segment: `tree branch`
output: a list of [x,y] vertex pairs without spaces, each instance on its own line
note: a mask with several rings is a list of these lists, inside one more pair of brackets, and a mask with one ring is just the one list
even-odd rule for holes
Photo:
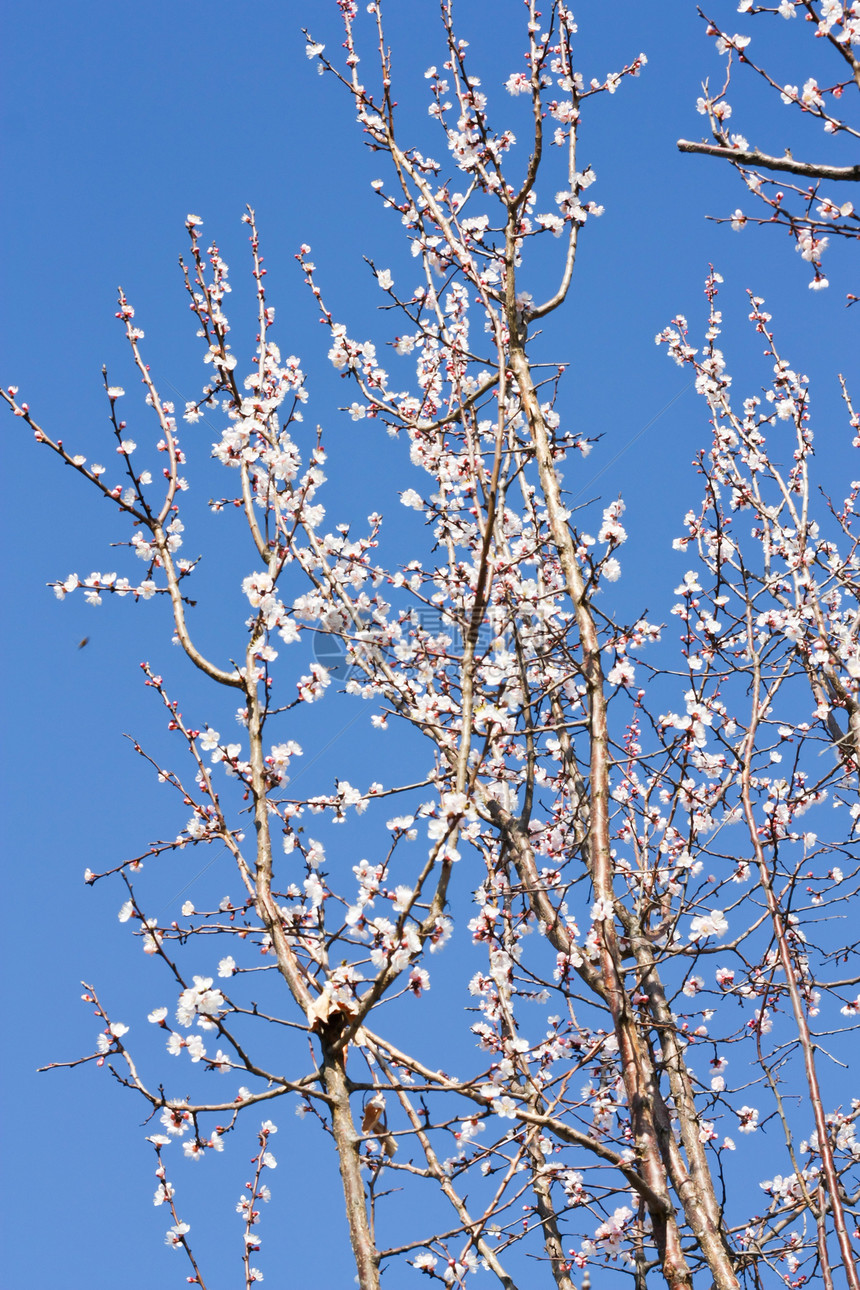
[[678,151],[685,153],[699,154],[724,158],[735,164],[785,172],[813,179],[838,182],[845,181],[860,182],[860,165],[842,167],[816,163],[808,163],[796,160],[787,154],[781,157],[770,156],[756,149],[744,150],[702,142],[698,143],[682,139],[677,142]]

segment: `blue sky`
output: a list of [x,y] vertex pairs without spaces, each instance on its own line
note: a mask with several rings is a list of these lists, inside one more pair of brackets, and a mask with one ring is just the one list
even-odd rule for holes
[[[309,241],[330,308],[358,335],[375,326],[364,254],[404,275],[409,259],[369,188],[379,165],[363,146],[346,98],[305,59],[302,25],[333,48],[338,44],[336,7],[325,0],[194,5],[178,0],[127,5],[29,0],[6,14],[4,41],[2,381],[16,383],[47,430],[90,455],[108,431],[100,369],[133,388],[114,311],[118,282],[135,305],[154,373],[181,398],[194,396],[203,379],[177,264],[188,211],[199,213],[243,283],[245,202],[257,210],[283,349],[301,355],[330,454],[326,503],[334,520],[385,511],[393,551],[413,532],[395,494],[413,482],[405,450],[368,423],[355,424],[337,408],[345,399],[293,254]],[[83,886],[83,870],[104,868],[176,829],[175,810],[121,737],[124,731],[161,740],[161,722],[139,680],[138,662],[173,663],[159,605],[57,603],[44,584],[69,572],[119,567],[126,553],[106,551],[118,534],[112,516],[8,418],[4,428],[5,652],[5,840],[4,1213],[6,1284],[141,1288],[181,1281],[177,1256],[161,1247],[164,1218],[152,1209],[152,1163],[132,1100],[91,1069],[35,1075],[36,1066],[85,1053],[99,1027],[79,1001],[79,979],[95,980],[139,1018],[154,1004],[152,978],[116,917],[121,888]],[[601,441],[569,486],[582,497],[625,495],[631,550],[618,591],[620,612],[648,607],[659,620],[684,566],[669,548],[698,492],[691,457],[707,440],[706,419],[682,373],[654,346],[654,336],[679,310],[702,327],[702,285],[709,260],[723,273],[729,363],[753,393],[765,378],[745,324],[745,287],[767,298],[786,354],[812,377],[824,484],[840,481],[844,428],[834,376],[856,364],[858,310],[846,314],[844,254],[832,248],[830,291],[808,292],[806,267],[779,231],[733,233],[704,219],[744,203],[732,174],[715,163],[676,154],[675,139],[703,134],[695,106],[700,80],[721,70],[692,3],[582,7],[581,70],[601,76],[645,51],[650,59],[641,77],[591,105],[581,147],[599,176],[593,195],[607,211],[586,230],[569,306],[547,326],[546,351],[570,363],[563,400],[567,416]],[[285,1165],[275,1182],[278,1217],[265,1228],[267,1282],[351,1285],[334,1166],[306,1155],[316,1135],[296,1121],[278,1144]],[[519,62],[522,5],[512,0],[463,0],[462,25],[498,115],[524,131],[526,111],[501,88]],[[390,32],[406,127],[430,141],[422,70],[442,56],[431,0],[390,3]],[[346,730],[355,710],[335,699],[314,713],[317,760],[306,776],[361,775],[362,747]],[[738,127],[772,153],[789,142],[784,120],[752,90],[733,94]],[[240,1237],[232,1206],[244,1179],[222,1168],[220,1211],[206,1210],[208,1182],[195,1180],[216,1243],[232,1222],[237,1228],[224,1256],[232,1260]],[[223,580],[225,608],[238,608],[244,558],[200,574],[210,601]],[[837,159],[837,146],[813,127],[794,137],[795,154]],[[788,25],[772,25],[773,60],[798,79]],[[181,871],[160,879],[168,903],[209,859],[193,853]],[[743,28],[734,5],[720,4],[718,17]],[[217,863],[198,883],[220,887]],[[382,768],[402,754],[389,748],[379,754]],[[289,1261],[289,1279],[270,1275]]]

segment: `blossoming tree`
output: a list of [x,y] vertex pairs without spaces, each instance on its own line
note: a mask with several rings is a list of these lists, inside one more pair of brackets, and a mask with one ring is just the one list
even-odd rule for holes
[[[325,519],[322,435],[302,418],[309,391],[299,360],[280,353],[254,211],[245,213],[257,320],[252,341],[230,339],[228,265],[190,214],[184,276],[207,370],[201,396],[178,413],[151,371],[132,303],[120,293],[118,315],[145,398],[147,422],[104,375],[119,472],[88,461],[46,427],[13,386],[3,397],[40,443],[114,504],[145,576],[66,576],[55,593],[163,601],[178,645],[209,685],[238,705],[238,733],[223,736],[204,712],[185,717],[170,680],[147,662],[143,675],[177,745],[176,761],[156,768],[191,813],[183,831],[109,871],[125,887],[121,913],[175,997],[147,1018],[164,1042],[164,1061],[140,1056],[114,988],[84,987],[102,1029],[90,1055],[147,1105],[157,1188],[189,1284],[220,1285],[185,1216],[177,1154],[202,1162],[251,1130],[258,1149],[238,1206],[241,1285],[256,1284],[281,1109],[312,1117],[336,1154],[359,1286],[377,1290],[391,1265],[458,1287],[476,1273],[510,1290],[542,1281],[561,1290],[626,1273],[636,1286],[844,1285],[858,1290],[858,1101],[846,1104],[838,1072],[860,1005],[854,936],[833,919],[857,897],[860,735],[856,483],[841,501],[816,500],[809,384],[782,352],[763,299],[750,297],[750,335],[765,345],[765,396],[735,394],[720,347],[719,274],[709,274],[704,343],[678,318],[656,339],[692,374],[709,414],[713,440],[699,460],[703,494],[675,545],[690,557],[667,618],[616,621],[611,607],[626,535],[620,499],[579,528],[567,503],[562,477],[591,447],[556,411],[563,366],[543,359],[539,322],[566,303],[580,243],[601,211],[576,150],[581,119],[643,67],[642,54],[602,81],[580,70],[575,19],[561,0],[526,4],[526,59],[505,86],[532,106],[533,133],[525,162],[517,163],[512,131],[497,128],[445,0],[441,65],[425,73],[445,165],[401,139],[380,5],[340,0],[345,56],[338,61],[307,32],[307,55],[351,97],[365,138],[388,169],[375,184],[385,219],[399,219],[416,261],[415,284],[371,266],[393,324],[384,334],[398,377],[384,369],[376,343],[351,335],[307,244],[296,256],[328,334],[331,364],[352,387],[351,415],[400,438],[426,482],[399,499],[424,517],[430,537],[389,568],[376,561],[382,516],[374,510],[361,534]],[[219,427],[212,451],[226,482],[210,504],[249,554],[232,654],[207,655],[190,596],[196,560],[183,556],[186,446],[211,421]],[[314,797],[290,789],[299,714],[342,688],[380,730],[395,729],[424,768],[404,782],[336,780]],[[153,914],[139,869],[200,845],[227,849],[235,865],[235,891],[215,908],[184,904],[180,922]],[[757,168],[793,169],[724,134],[725,96],[704,95],[716,145],[682,145],[727,156],[766,201]],[[857,80],[858,7],[808,2],[779,6],[807,12]],[[853,212],[826,197],[816,219],[771,207],[805,248],[822,223],[853,236]],[[546,241],[558,253],[557,285],[540,299],[527,289],[529,264]],[[745,39],[711,27],[723,50],[749,61]],[[860,421],[843,382],[847,434],[860,443]],[[162,453],[162,468],[146,468],[133,434]],[[808,88],[790,100],[833,121]],[[207,976],[186,967],[191,951],[212,964]],[[311,639],[314,662],[290,664]],[[457,1002],[440,1021],[436,994]]]
[[[842,97],[860,87],[860,61],[855,53],[860,43],[860,8],[834,0],[781,0],[778,6],[757,5],[751,0],[741,0],[737,11],[750,17],[765,14],[787,20],[804,18],[816,40],[822,41],[830,58],[823,61],[823,71],[808,75],[802,87],[782,81],[777,73],[757,64],[748,51],[750,36],[730,33],[708,17],[707,34],[716,38],[717,51],[726,56],[725,78],[718,90],[705,81],[697,110],[708,119],[714,143],[679,140],[679,150],[727,159],[737,171],[763,214],[749,216],[739,207],[729,219],[736,230],[750,223],[775,225],[787,229],[803,259],[813,267],[812,289],[828,287],[820,262],[831,236],[855,241],[860,235],[860,213],[844,193],[844,185],[860,182],[860,165],[794,158],[791,147],[776,155],[754,146],[741,134],[733,132],[727,124],[734,111],[728,99],[734,61],[756,76],[782,104],[819,122],[828,136],[858,139],[858,127],[842,110]],[[822,55],[810,47],[807,54],[815,72]],[[830,84],[820,84],[821,77],[836,74]],[[822,193],[821,184],[832,186]]]

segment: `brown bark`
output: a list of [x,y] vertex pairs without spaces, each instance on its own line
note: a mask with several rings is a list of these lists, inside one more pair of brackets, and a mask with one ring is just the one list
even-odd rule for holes
[[681,139],[677,143],[678,150],[685,153],[692,153],[724,158],[735,164],[789,173],[816,180],[860,182],[860,165],[842,167],[816,163],[807,163],[796,160],[787,155],[780,157],[768,155],[756,149],[746,150],[702,142],[694,142]]
[[360,1161],[360,1136],[353,1120],[349,1098],[349,1088],[345,1072],[343,1050],[337,1047],[336,1038],[331,1045],[325,1032],[323,1036],[324,1049],[323,1080],[332,1105],[332,1128],[337,1150],[351,1244],[356,1265],[360,1290],[380,1290],[379,1260],[369,1221]]

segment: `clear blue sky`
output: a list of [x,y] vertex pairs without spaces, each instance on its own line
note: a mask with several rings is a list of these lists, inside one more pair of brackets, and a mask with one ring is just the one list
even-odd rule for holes
[[[302,241],[310,241],[330,306],[357,333],[373,334],[364,254],[405,273],[409,254],[395,243],[397,224],[380,220],[369,184],[380,167],[364,148],[344,96],[306,61],[301,26],[336,48],[338,15],[327,1],[84,3],[30,0],[7,8],[3,49],[2,381],[17,384],[46,429],[93,456],[107,428],[99,369],[133,389],[114,312],[118,282],[135,305],[154,371],[181,396],[193,397],[202,379],[176,261],[185,248],[184,217],[194,210],[223,248],[238,290],[247,242],[240,214],[249,202],[257,211],[284,351],[301,354],[330,453],[327,506],[333,517],[362,517],[375,508],[393,514],[392,539],[409,534],[395,492],[412,482],[404,449],[336,411],[345,391],[324,358],[327,344],[292,257]],[[120,887],[85,888],[83,870],[104,868],[177,830],[175,812],[120,734],[159,740],[161,721],[139,682],[141,659],[166,667],[174,660],[159,605],[57,603],[44,584],[69,572],[123,567],[112,516],[9,418],[4,422],[4,859],[3,1193],[5,1285],[139,1289],[182,1282],[179,1257],[161,1245],[166,1216],[151,1206],[154,1178],[135,1103],[92,1069],[35,1075],[37,1065],[90,1051],[98,1025],[79,1001],[82,977],[103,986],[138,1025],[161,991],[115,914],[124,897]],[[682,569],[667,548],[698,493],[691,457],[708,440],[704,414],[689,390],[641,437],[636,436],[684,387],[687,377],[655,348],[653,336],[680,310],[699,323],[704,315],[701,287],[709,259],[723,272],[729,355],[755,391],[755,350],[743,325],[746,286],[769,299],[786,354],[813,378],[820,436],[844,434],[833,377],[856,359],[858,309],[846,318],[841,251],[830,252],[831,290],[809,293],[806,266],[776,231],[734,233],[704,221],[744,202],[733,176],[714,162],[677,156],[674,140],[703,133],[695,105],[701,79],[721,70],[691,0],[664,4],[582,5],[580,67],[599,76],[646,51],[645,73],[589,110],[582,151],[599,175],[593,194],[607,212],[585,231],[572,300],[548,329],[547,351],[571,364],[563,404],[574,423],[605,437],[580,470],[582,496],[625,494],[631,545],[618,602],[660,617]],[[277,1212],[263,1229],[267,1285],[350,1286],[335,1165],[304,1156],[274,1178]],[[498,113],[524,132],[525,112],[501,87],[520,65],[520,0],[462,0],[462,24]],[[390,2],[390,31],[406,120],[428,141],[422,70],[441,57],[433,0]],[[236,1259],[242,1150],[217,1160],[221,1210],[206,1210],[208,1179],[193,1177],[200,1223],[234,1229],[224,1257]],[[737,126],[770,152],[789,141],[754,93],[735,95]],[[346,736],[311,769],[322,791],[358,757]],[[318,1138],[289,1114],[276,1147],[284,1165]],[[318,749],[353,716],[335,701],[316,712]],[[796,149],[821,158],[834,146],[811,128]],[[164,896],[169,901],[207,860],[194,853]],[[246,560],[224,569],[234,606]],[[788,79],[798,79],[790,48],[775,45]],[[719,3],[719,16],[743,30],[735,4]],[[238,1284],[232,1261],[212,1289]],[[838,478],[840,458],[824,456],[824,477]],[[211,593],[218,570],[201,575]],[[215,869],[201,883],[227,882]]]

